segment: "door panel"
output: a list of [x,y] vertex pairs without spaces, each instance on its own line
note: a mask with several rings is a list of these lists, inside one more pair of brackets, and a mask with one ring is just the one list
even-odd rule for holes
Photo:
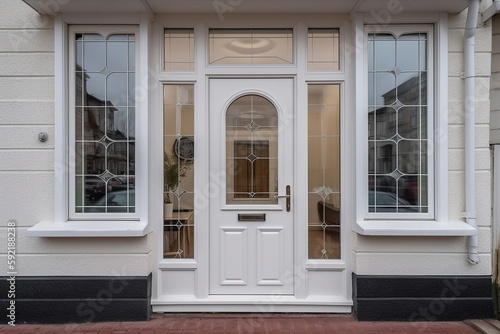
[[209,116],[210,120],[210,174],[213,181],[210,185],[211,192],[210,205],[210,294],[293,294],[293,238],[294,208],[287,210],[286,188],[290,187],[290,198],[294,193],[293,176],[294,82],[291,78],[269,79],[218,79],[209,80],[210,90]]
[[248,256],[248,240],[247,229],[243,227],[242,228],[220,227],[220,235],[221,235],[219,252],[221,265],[220,266],[220,285],[246,285],[248,281],[247,275],[248,263],[247,264]]
[[284,249],[283,228],[257,228],[257,285],[283,285],[283,279],[284,275],[283,270],[283,264],[286,250]]

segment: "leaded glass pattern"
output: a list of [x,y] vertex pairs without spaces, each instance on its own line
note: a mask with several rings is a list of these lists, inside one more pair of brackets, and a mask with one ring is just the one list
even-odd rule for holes
[[135,34],[114,34],[106,37],[98,34],[77,34],[75,40],[75,90],[75,213],[135,213],[135,208]]
[[194,71],[194,29],[164,29],[164,70],[168,72],[173,72],[177,71],[184,72],[190,72]]
[[190,84],[180,85],[164,85],[164,175],[163,179],[164,187],[164,258],[194,258],[194,224],[195,220],[194,211],[194,102],[194,85]]
[[340,69],[339,42],[339,29],[311,28],[308,31],[308,71],[336,71]]
[[288,64],[293,64],[293,29],[210,29],[209,36],[209,63],[219,65],[242,64],[254,65],[267,64],[271,65]]
[[422,33],[398,35],[397,37],[391,34],[368,34],[368,172],[369,212],[378,213],[428,213],[428,150],[429,140],[428,133],[427,74],[427,33]]
[[226,114],[226,169],[227,175],[226,204],[277,204],[276,192],[278,179],[278,114],[274,105],[266,98],[256,95],[245,95],[235,100],[229,107]]
[[308,251],[310,259],[340,259],[340,197],[341,193],[340,182],[340,86],[336,84],[309,84],[308,89]]

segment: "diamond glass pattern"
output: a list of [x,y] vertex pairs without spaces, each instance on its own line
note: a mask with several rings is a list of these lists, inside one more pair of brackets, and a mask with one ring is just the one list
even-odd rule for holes
[[274,183],[278,178],[277,170],[278,142],[278,124],[277,120],[278,114],[275,106],[268,99],[257,95],[249,94],[240,97],[233,101],[226,112],[226,165],[227,179],[226,204],[276,204],[278,200],[274,197],[275,191]]
[[163,177],[164,191],[164,215],[163,219],[164,235],[163,247],[164,251],[164,258],[194,258],[194,224],[195,220],[194,179],[195,146],[194,127],[194,85],[190,84],[182,85],[169,84],[164,86],[164,111],[163,115],[164,147],[164,173]]
[[135,137],[132,132],[135,127],[135,34],[117,34],[104,37],[98,34],[76,34],[75,47],[75,86],[76,90],[75,101],[75,158],[76,162],[75,185],[76,196],[75,211],[79,213],[135,213]]
[[252,121],[246,126],[244,127],[251,132],[253,132],[258,128],[260,127],[253,121]]
[[310,259],[340,259],[340,149],[340,86],[336,84],[309,84],[308,89],[308,253]]
[[428,144],[427,125],[427,34],[423,33],[397,35],[387,34],[369,34],[368,71],[369,83],[368,119],[369,125],[368,148],[369,178],[368,189],[369,211],[376,213],[428,213],[427,195],[427,150]]

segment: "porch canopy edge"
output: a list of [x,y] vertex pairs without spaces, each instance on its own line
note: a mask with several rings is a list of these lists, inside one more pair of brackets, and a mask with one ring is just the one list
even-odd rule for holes
[[393,15],[408,12],[439,12],[458,13],[468,7],[468,0],[338,0],[333,1],[329,0],[267,0],[237,1],[185,0],[54,0],[18,0],[24,2],[39,13],[46,15],[54,15],[58,13],[82,13],[97,12],[105,14],[129,13],[152,13],[156,14],[167,13],[209,13],[218,14],[222,11],[229,13],[356,13],[371,13],[382,14],[389,13]]

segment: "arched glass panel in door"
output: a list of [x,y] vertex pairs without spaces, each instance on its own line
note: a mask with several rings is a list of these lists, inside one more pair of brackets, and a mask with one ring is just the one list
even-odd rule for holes
[[240,97],[231,103],[226,113],[226,171],[227,175],[226,196],[226,204],[246,205],[251,204],[278,204],[276,197],[278,184],[278,113],[276,107],[267,99],[261,96],[253,94],[249,94]]

